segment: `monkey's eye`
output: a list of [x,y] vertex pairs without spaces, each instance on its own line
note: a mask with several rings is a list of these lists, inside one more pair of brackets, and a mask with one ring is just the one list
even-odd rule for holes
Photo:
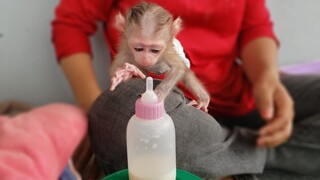
[[143,51],[143,48],[135,48],[134,47],[135,51],[139,52]]
[[151,52],[157,54],[155,53],[159,53],[161,51],[156,49],[151,49]]

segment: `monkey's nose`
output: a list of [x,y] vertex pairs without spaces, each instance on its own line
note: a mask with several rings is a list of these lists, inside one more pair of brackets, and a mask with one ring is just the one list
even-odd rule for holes
[[151,65],[151,63],[149,62],[152,62],[147,59],[145,59],[142,63],[143,66],[147,66],[146,67]]

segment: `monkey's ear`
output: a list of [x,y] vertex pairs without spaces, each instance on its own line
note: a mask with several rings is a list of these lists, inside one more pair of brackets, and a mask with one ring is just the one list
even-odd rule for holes
[[120,32],[124,32],[125,28],[126,21],[124,16],[120,13],[118,13],[115,18],[115,24],[116,30],[117,28]]
[[179,17],[177,18],[173,21],[172,28],[172,32],[173,36],[175,36],[181,31],[182,27],[182,19]]

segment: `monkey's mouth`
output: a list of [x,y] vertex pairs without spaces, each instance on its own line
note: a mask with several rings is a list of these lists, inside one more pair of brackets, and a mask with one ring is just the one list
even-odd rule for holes
[[142,65],[142,66],[146,68],[151,66],[151,64],[146,64]]
[[153,65],[153,63],[145,63],[141,65],[144,67],[149,67]]

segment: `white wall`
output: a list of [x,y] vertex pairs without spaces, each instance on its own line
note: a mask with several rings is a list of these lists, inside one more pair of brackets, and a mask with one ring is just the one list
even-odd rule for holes
[[[40,105],[52,102],[75,102],[71,91],[61,71],[56,62],[52,45],[50,40],[51,34],[50,27],[50,23],[53,17],[54,9],[59,0],[30,0],[26,1],[18,0],[0,0],[0,7],[0,102],[6,100],[21,100],[36,105]],[[267,0],[275,23],[276,32],[281,40],[280,61],[280,65],[288,64],[316,59],[320,57],[319,51],[320,43],[319,32],[320,34],[320,12],[318,9],[320,6],[320,1],[316,0]],[[95,59],[94,63],[101,86],[106,89],[108,80],[106,71],[108,54],[100,31],[93,39]]]
[[[52,102],[65,102],[74,103],[74,98],[67,82],[63,75],[63,73],[56,62],[54,51],[51,41],[51,27],[50,23],[53,18],[54,9],[59,0],[30,0],[26,1],[18,0],[1,0],[0,3],[0,91],[0,102],[7,100],[19,100],[30,103],[34,105],[39,105]],[[101,31],[97,35],[92,38],[95,57],[94,65],[97,70],[98,79],[102,87],[106,88],[108,79],[106,71],[109,55],[104,44]]]
[[270,10],[275,26],[275,30],[280,40],[281,44],[279,58],[279,64],[283,65],[295,63],[301,63],[307,61],[312,61],[320,58],[320,10],[319,12],[320,4],[320,0],[267,0],[267,4]]

